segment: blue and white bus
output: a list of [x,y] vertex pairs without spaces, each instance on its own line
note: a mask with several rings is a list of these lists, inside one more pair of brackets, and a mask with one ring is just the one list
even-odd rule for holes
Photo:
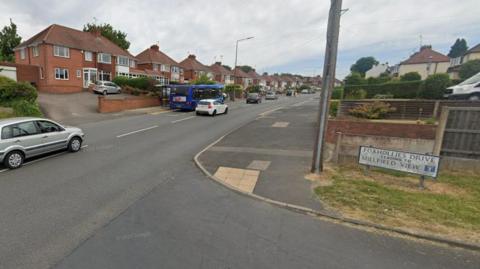
[[224,85],[220,84],[214,84],[212,85],[170,85],[166,86],[169,90],[169,103],[171,109],[176,109],[187,110],[194,111],[199,101],[203,99],[215,99],[221,102],[224,102],[224,96],[222,92]]

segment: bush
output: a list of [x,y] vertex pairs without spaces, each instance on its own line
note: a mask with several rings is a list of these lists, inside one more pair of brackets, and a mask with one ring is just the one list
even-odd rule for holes
[[373,119],[384,119],[389,112],[393,112],[397,109],[392,107],[388,104],[383,102],[375,101],[376,102],[367,103],[356,107],[349,110],[349,114],[356,117],[360,118]]
[[35,102],[37,96],[37,92],[35,88],[30,83],[24,82],[20,82],[18,83],[12,80],[13,81],[2,79],[0,86],[0,103],[6,105],[10,104],[17,100],[25,100],[29,102]]
[[331,97],[331,99],[337,100],[342,99],[343,95],[343,87],[335,87],[332,92]]
[[344,98],[347,99],[365,99],[367,96],[367,91],[366,91],[363,89],[356,89],[352,91]]
[[123,76],[118,76],[114,78],[112,82],[113,82],[120,86],[128,86],[142,90],[152,91],[156,91],[158,89],[154,86],[158,84],[158,81],[151,78],[145,77],[132,78],[128,78]]
[[248,86],[246,90],[247,92],[252,93],[259,93],[261,90],[261,86],[257,85],[250,85],[252,86]]
[[353,72],[345,78],[345,85],[362,85],[366,83],[366,81],[362,76],[361,74],[356,72]]
[[472,60],[465,63],[460,66],[459,75],[462,80],[463,80],[467,79],[476,74],[480,72],[480,59],[476,59],[478,60]]
[[419,92],[419,97],[426,99],[442,99],[444,94],[445,89],[452,85],[449,77],[448,74],[433,74],[435,75],[431,75],[425,80],[423,89]]
[[10,83],[15,83],[15,81],[14,80],[4,76],[0,76],[0,87],[5,84]]
[[39,117],[43,116],[43,115],[37,103],[33,102],[29,102],[25,100],[21,100],[13,103],[12,106],[15,116],[19,117],[24,116],[28,116]]
[[400,81],[416,81],[421,80],[421,75],[417,72],[410,72],[406,73],[400,77]]
[[361,89],[366,90],[367,94],[366,98],[371,98],[378,94],[385,95],[392,95],[396,98],[412,99],[418,97],[418,94],[421,89],[423,82],[421,81],[403,81],[405,82],[397,81],[392,81],[385,83],[381,84],[367,85],[348,85],[344,87],[344,96],[350,96],[352,92]]
[[332,117],[336,117],[337,115],[338,110],[340,102],[339,100],[334,100],[330,101],[329,111],[329,115]]
[[209,85],[216,84],[216,82],[210,79],[207,75],[203,74],[195,80],[193,80],[191,84],[198,85]]

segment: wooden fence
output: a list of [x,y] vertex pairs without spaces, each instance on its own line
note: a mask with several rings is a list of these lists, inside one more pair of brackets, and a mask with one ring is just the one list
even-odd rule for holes
[[348,116],[351,109],[361,105],[378,101],[384,102],[390,104],[396,111],[388,113],[387,118],[390,119],[399,119],[412,120],[432,118],[439,118],[443,107],[480,107],[480,101],[452,100],[429,100],[395,99],[377,100],[370,99],[366,100],[342,100],[336,116]]
[[437,131],[437,137],[434,149],[434,154],[445,156],[480,160],[480,107],[461,108],[457,107],[444,107],[442,110]]

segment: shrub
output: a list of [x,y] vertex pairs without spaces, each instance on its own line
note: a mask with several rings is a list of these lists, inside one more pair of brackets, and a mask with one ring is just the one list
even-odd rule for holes
[[329,115],[332,117],[336,117],[337,115],[338,110],[340,102],[339,100],[334,100],[330,101],[329,111]]
[[345,85],[362,85],[366,83],[365,79],[363,78],[361,74],[356,72],[353,72],[345,78]]
[[391,107],[390,104],[384,103],[385,102],[374,101],[376,102],[367,103],[356,107],[349,110],[349,114],[356,117],[360,118],[373,119],[381,119],[385,118],[388,113],[396,110],[396,108]]
[[35,102],[37,96],[37,92],[35,88],[30,83],[24,82],[20,82],[18,83],[14,81],[3,80],[2,84],[0,84],[0,103],[5,104],[9,104],[15,101],[20,99],[25,100],[29,102]]
[[204,74],[197,78],[198,79],[193,80],[191,84],[198,85],[209,85],[216,84],[216,82],[210,79],[207,75]]
[[374,96],[373,99],[391,99],[395,97],[391,94],[378,94]]
[[15,81],[14,80],[4,76],[0,76],[0,87],[5,84],[10,83],[15,83]]
[[444,94],[444,90],[450,86],[451,84],[450,78],[449,78],[448,74],[433,74],[435,75],[431,75],[425,80],[423,89],[419,92],[419,97],[426,99],[442,99]]
[[111,81],[120,86],[124,86],[129,85],[129,80],[131,80],[127,77],[123,76],[117,76]]
[[381,84],[367,85],[348,85],[344,87],[344,96],[352,95],[350,93],[359,89],[364,89],[367,93],[366,98],[371,98],[378,94],[392,94],[396,98],[401,98],[410,99],[417,98],[418,94],[421,89],[423,82],[421,81],[403,81],[405,82],[391,80],[393,81]]
[[462,80],[463,80],[467,79],[476,74],[480,72],[480,59],[476,59],[478,60],[472,60],[465,63],[460,66],[459,75]]
[[332,92],[331,97],[331,99],[338,100],[338,99],[342,99],[343,95],[343,87],[335,87]]
[[250,85],[252,86],[248,86],[246,90],[247,92],[252,93],[259,93],[261,90],[261,86],[257,85]]
[[400,77],[400,81],[416,81],[421,80],[421,75],[417,72],[410,72],[406,73]]
[[365,99],[367,96],[367,91],[366,91],[363,89],[356,89],[352,91],[346,96],[346,99]]
[[123,76],[118,76],[113,79],[113,82],[120,86],[129,86],[133,88],[136,88],[142,90],[155,91],[158,89],[154,86],[158,84],[158,81],[151,78],[145,77],[132,78],[128,78]]
[[43,115],[37,103],[35,102],[29,102],[25,100],[20,100],[13,103],[12,106],[15,116],[30,116],[39,117],[43,116]]

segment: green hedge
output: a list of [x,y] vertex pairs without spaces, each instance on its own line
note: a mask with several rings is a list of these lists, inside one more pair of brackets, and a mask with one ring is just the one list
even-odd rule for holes
[[24,82],[16,82],[12,80],[5,77],[0,77],[0,104],[6,106],[10,106],[14,102],[20,100],[25,100],[28,102],[34,103],[37,98],[37,92],[35,88],[30,83]]
[[143,90],[154,91],[155,89],[155,85],[159,83],[155,80],[151,78],[144,77],[134,78],[130,78],[122,76],[118,76],[113,79],[113,82],[120,86],[128,86],[139,89]]
[[331,97],[331,99],[335,100],[342,99],[343,93],[344,91],[343,87],[335,87],[332,92]]
[[367,94],[366,98],[372,98],[377,95],[392,95],[395,97],[393,98],[412,99],[417,98],[423,86],[423,81],[394,81],[381,84],[374,84],[370,85],[366,84],[360,85],[345,85],[344,90],[343,96],[352,96],[361,89],[365,90]]

